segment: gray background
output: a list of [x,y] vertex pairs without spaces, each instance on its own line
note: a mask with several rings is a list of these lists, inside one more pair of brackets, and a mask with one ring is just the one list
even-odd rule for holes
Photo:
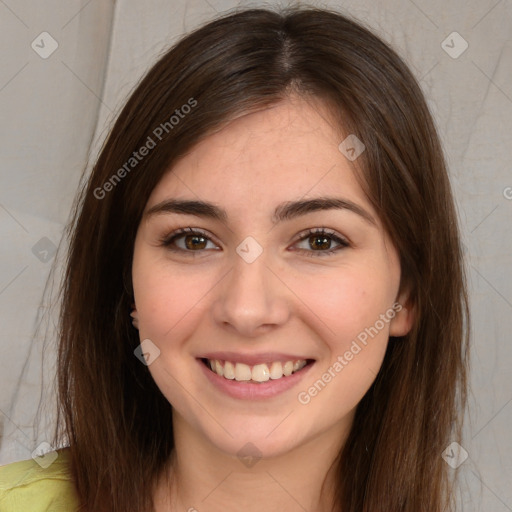
[[[120,0],[56,1],[0,0],[0,110],[1,114],[0,209],[0,312],[2,324],[0,335],[0,464],[30,458],[35,447],[47,440],[52,421],[54,355],[51,344],[43,354],[43,333],[35,329],[40,313],[48,313],[50,333],[56,316],[51,299],[43,299],[43,290],[53,264],[58,278],[64,254],[57,250],[83,168],[94,159],[102,140],[130,90],[163,50],[183,34],[218,13],[237,7],[270,5],[274,2],[231,2],[227,0]],[[472,312],[472,367],[470,407],[463,446],[470,456],[460,467],[462,490],[459,496],[461,510],[512,511],[512,388],[511,384],[512,346],[509,334],[512,328],[511,229],[512,209],[512,0],[451,1],[391,0],[340,0],[308,4],[333,7],[364,22],[395,47],[408,63],[420,81],[436,120],[445,148],[460,216],[467,260]],[[40,33],[47,31],[59,46],[45,60],[30,46],[34,40],[39,52],[49,51],[51,41]],[[464,42],[451,35],[456,30],[470,46],[459,56],[453,58]],[[35,417],[40,402],[46,407]]]

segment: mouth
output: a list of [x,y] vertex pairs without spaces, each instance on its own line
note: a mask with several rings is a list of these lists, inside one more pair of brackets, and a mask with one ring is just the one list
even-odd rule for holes
[[252,365],[241,362],[237,362],[224,359],[210,358],[198,358],[204,366],[211,372],[224,380],[249,384],[262,384],[271,381],[282,381],[288,379],[292,376],[302,372],[314,363],[314,359],[292,359],[273,361],[269,361]]

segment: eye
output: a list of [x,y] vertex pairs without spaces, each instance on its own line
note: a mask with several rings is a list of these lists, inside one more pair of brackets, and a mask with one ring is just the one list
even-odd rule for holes
[[[298,251],[308,256],[328,256],[351,245],[347,241],[333,231],[322,228],[316,228],[314,229],[310,229],[300,235],[301,237],[299,242],[304,244],[309,248],[299,248]],[[338,245],[333,248],[331,246],[334,241]]]
[[[196,228],[187,227],[189,228],[181,228],[168,235],[161,240],[161,244],[173,252],[190,253],[200,252],[206,249],[213,249],[217,250],[218,248],[211,240],[209,235],[205,232]],[[208,247],[208,243],[212,244],[214,247]]]

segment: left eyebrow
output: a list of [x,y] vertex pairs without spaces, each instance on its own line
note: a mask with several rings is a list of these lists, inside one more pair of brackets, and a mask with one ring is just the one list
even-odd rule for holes
[[[337,209],[340,210],[348,210],[358,215],[371,224],[375,226],[377,225],[372,215],[359,205],[347,199],[334,197],[318,197],[311,199],[285,202],[277,206],[272,217],[273,224],[289,220],[311,213],[318,211]],[[228,218],[227,212],[215,204],[199,200],[175,199],[167,199],[153,206],[146,212],[145,216],[148,217],[159,214],[172,213],[191,215],[227,222]]]
[[211,203],[197,200],[175,199],[167,199],[151,207],[144,215],[148,218],[155,215],[169,213],[173,213],[191,215],[226,222],[228,217],[226,211]]
[[287,202],[280,205],[276,209],[272,219],[274,224],[283,221],[292,219],[310,213],[318,211],[335,209],[342,210],[348,210],[360,216],[369,223],[375,226],[377,225],[372,215],[359,205],[347,199],[334,197],[319,197],[312,199]]

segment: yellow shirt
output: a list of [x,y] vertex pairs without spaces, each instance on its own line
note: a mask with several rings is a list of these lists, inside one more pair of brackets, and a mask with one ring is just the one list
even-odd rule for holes
[[[72,512],[78,509],[78,500],[69,467],[70,457],[69,448],[63,448],[56,451],[57,458],[48,465],[51,459],[43,460],[41,465],[33,459],[31,459],[0,466],[0,512]],[[52,457],[51,453],[44,457]]]

